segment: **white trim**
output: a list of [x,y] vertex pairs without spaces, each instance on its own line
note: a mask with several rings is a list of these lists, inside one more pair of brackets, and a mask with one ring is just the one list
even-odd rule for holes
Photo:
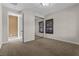
[[19,14],[11,12],[8,12],[8,15],[19,16],[21,16]]
[[7,22],[8,28],[8,35],[9,33],[9,15],[17,16],[18,18],[18,39],[20,34],[19,31],[20,33],[19,26],[19,19],[20,15],[18,14],[13,13],[9,12],[8,13],[8,18]]
[[[62,40],[58,40],[58,38],[53,39],[56,40],[69,43],[79,45],[79,43],[77,42],[72,41],[63,39],[64,40],[60,39]],[[50,38],[49,37],[49,39],[50,39]]]
[[20,17],[19,19],[20,16],[18,14],[18,38],[20,38],[20,29],[19,31],[20,23],[19,25]]
[[[47,39],[60,41],[68,43],[73,44],[79,45],[79,42],[69,41],[71,40],[66,40],[67,38],[66,39],[62,38],[63,39],[59,38],[49,38],[43,37]],[[60,39],[62,40],[57,40]],[[75,37],[74,39],[76,39]]]
[[35,40],[27,40],[25,41],[24,39],[24,43],[33,41]]
[[[61,41],[73,44],[79,45],[79,43],[77,42],[72,41],[62,40],[58,40]],[[56,38],[56,40],[57,40],[57,39]]]
[[0,46],[0,50],[2,46],[2,45],[1,43]]
[[2,46],[2,44],[0,44],[0,49]]
[[20,32],[19,28],[20,26],[19,27],[20,23],[19,25],[20,17],[19,19],[20,16],[18,14],[18,39],[20,36]]

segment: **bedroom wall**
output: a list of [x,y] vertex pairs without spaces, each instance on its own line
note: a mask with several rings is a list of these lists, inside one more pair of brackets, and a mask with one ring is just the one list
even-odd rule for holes
[[[33,13],[30,12],[25,10],[24,13],[24,42],[32,40],[36,39],[35,38],[35,34],[34,36],[35,32],[35,20],[34,22],[35,19]],[[11,9],[7,8],[3,6],[2,9],[3,10],[2,13],[2,20],[3,18],[2,25],[3,26],[2,30],[3,28],[2,33],[2,39],[3,37],[2,41],[3,43],[7,43],[8,39],[7,33],[8,35],[7,31],[8,33],[8,28],[7,27],[9,26],[7,26],[8,12],[11,12],[18,13],[18,12]]]
[[2,20],[3,18],[2,23],[2,43],[7,43],[8,41],[8,28],[7,24],[8,26],[8,20],[7,22],[8,18],[8,12],[12,12],[16,14],[20,14],[18,11],[14,10],[13,10],[2,5]]
[[1,49],[2,41],[2,5],[0,3],[0,47]]
[[[25,9],[21,11],[24,13],[24,19],[23,17],[24,21],[24,42],[34,40],[35,38],[35,16],[43,17],[43,16],[39,14],[34,12],[34,13],[31,11]],[[20,13],[17,11],[6,7],[2,6],[2,20],[3,18],[2,25],[3,26],[2,29],[3,29],[2,32],[2,41],[3,43],[7,43],[8,39],[7,33],[8,35],[7,31],[8,33],[8,28],[7,27],[9,26],[7,26],[8,12],[14,12],[12,13],[23,14],[21,13]]]
[[6,7],[2,6],[2,42],[5,43],[8,41],[7,32],[7,23],[8,15],[8,11]]
[[23,11],[24,15],[24,42],[30,41],[35,39],[35,18],[32,12],[30,11],[25,10]]
[[38,17],[44,18],[44,16],[35,12],[31,10],[24,9],[23,11],[24,17],[24,42],[26,42],[30,41],[35,40],[35,31],[36,33],[35,25],[36,27],[35,23],[35,19],[36,15]]
[[53,18],[54,20],[54,34],[48,34],[44,33],[44,37],[47,38],[59,40],[73,43],[78,44],[79,44],[79,37],[78,39],[79,35],[78,36],[79,32],[79,29],[78,31],[79,27],[79,5],[75,6],[72,7],[68,8],[67,8],[58,12],[52,13],[46,16],[45,15],[45,20]]

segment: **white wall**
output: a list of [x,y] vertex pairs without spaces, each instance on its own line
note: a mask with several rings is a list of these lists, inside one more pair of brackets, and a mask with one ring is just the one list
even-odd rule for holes
[[23,11],[24,15],[24,42],[30,41],[35,39],[35,16],[31,11],[25,10]]
[[[55,13],[53,13],[49,15],[45,16],[45,20],[53,18],[54,20],[54,34],[48,34],[44,33],[44,37],[53,39],[56,38],[57,40],[61,40],[69,42],[78,43],[79,45],[79,6],[76,6],[66,9],[63,10]],[[24,13],[24,42],[30,41],[35,39],[35,17],[36,15],[41,16],[37,14],[35,14],[31,11],[25,10],[23,11]],[[3,36],[2,41],[4,42],[8,41],[7,36],[7,13],[9,10],[10,9],[6,10],[8,9],[4,7],[2,9],[3,14],[2,12],[2,20],[3,18],[2,24],[3,22],[2,26],[3,26],[2,31],[3,33],[2,34],[2,38]],[[1,6],[0,8],[0,16],[1,14]],[[1,21],[0,23],[1,25]],[[1,36],[1,32],[0,34]]]
[[44,33],[40,33],[39,30],[39,22],[44,21],[44,19],[40,17],[36,17],[35,20],[35,35],[37,36],[44,37]]
[[[35,16],[39,16],[42,17],[44,16],[37,14],[39,13],[33,13],[32,11],[24,10],[23,9],[24,15],[24,42],[34,40],[35,38]],[[19,14],[20,14],[18,11],[14,10],[11,9],[3,6],[2,9],[2,20],[3,18],[2,25],[3,26],[2,30],[3,28],[2,33],[2,42],[5,43],[8,41],[8,35],[7,37],[8,33],[7,34],[8,31],[8,26],[7,25],[8,21],[7,23],[8,16],[8,12],[12,12],[16,14],[16,13]],[[20,27],[21,29],[23,28],[21,27]]]
[[[22,37],[22,14],[15,13],[11,12],[8,12],[8,23],[7,21],[8,25],[8,36],[9,34],[9,15],[16,16],[18,17],[18,37],[15,38],[17,39],[21,39]],[[11,40],[11,39],[10,38],[10,40]]]
[[[61,11],[54,13],[53,13],[49,15],[45,16],[45,20],[53,18],[54,20],[54,34],[48,34],[44,33],[44,37],[54,39],[55,37],[55,39],[69,42],[79,44],[79,38],[77,38],[79,35],[78,36],[79,32],[79,29],[78,31],[79,27],[79,6],[73,6],[73,7],[65,9]],[[76,10],[77,10],[77,11],[76,12]],[[77,35],[77,33],[78,33],[78,34]]]
[[23,28],[22,30],[23,26],[22,24],[23,18],[22,20],[22,15],[20,15],[19,18],[19,37],[22,38]]
[[8,12],[6,7],[2,7],[2,42],[4,43],[8,41],[7,32],[7,22],[8,16]]
[[23,11],[24,15],[24,42],[35,40],[35,18],[36,16],[44,18],[44,16],[31,10],[24,9]]
[[0,47],[1,49],[2,39],[2,5],[0,3]]
[[20,14],[18,11],[14,10],[13,10],[2,5],[2,43],[7,43],[8,41],[8,29],[9,31],[8,26],[8,12],[12,12],[16,14]]

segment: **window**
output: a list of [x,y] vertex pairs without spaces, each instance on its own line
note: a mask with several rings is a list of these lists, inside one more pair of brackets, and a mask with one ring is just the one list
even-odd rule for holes
[[46,33],[51,34],[53,34],[53,19],[48,19],[50,20],[46,20]]
[[39,31],[40,33],[44,33],[44,21],[40,21],[42,22],[39,22]]

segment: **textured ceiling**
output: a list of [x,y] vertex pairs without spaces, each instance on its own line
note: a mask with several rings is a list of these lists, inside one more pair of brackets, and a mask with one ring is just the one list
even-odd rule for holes
[[3,5],[9,8],[11,8],[15,10],[22,11],[24,9],[32,10],[33,11],[39,13],[43,15],[46,15],[52,12],[55,12],[61,10],[70,6],[75,5],[75,3],[50,3],[49,6],[46,7],[45,5],[45,7],[40,4],[42,3],[14,3],[16,4],[12,3],[4,3]]

